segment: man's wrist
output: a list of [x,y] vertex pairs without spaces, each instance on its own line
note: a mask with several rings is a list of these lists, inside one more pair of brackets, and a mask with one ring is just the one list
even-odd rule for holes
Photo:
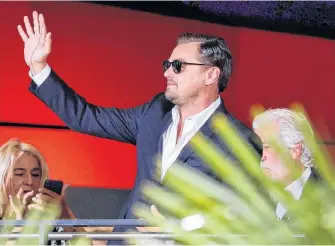
[[43,63],[32,63],[30,67],[30,70],[33,76],[34,76],[40,73],[47,65],[47,63],[45,62]]

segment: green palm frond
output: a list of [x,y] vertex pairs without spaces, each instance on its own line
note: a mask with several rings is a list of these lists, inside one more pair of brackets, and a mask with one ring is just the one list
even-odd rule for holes
[[[335,244],[335,234],[333,230],[335,215],[333,207],[335,197],[334,192],[335,174],[328,153],[309,136],[306,136],[305,141],[314,154],[314,163],[322,179],[321,183],[311,182],[312,192],[308,192],[301,201],[297,202],[285,191],[283,185],[272,181],[263,175],[260,169],[258,155],[240,135],[223,115],[213,116],[213,127],[217,133],[227,145],[233,154],[235,158],[228,157],[199,132],[192,140],[191,144],[195,151],[207,164],[220,180],[224,180],[226,184],[223,184],[181,164],[176,163],[170,167],[164,179],[164,187],[159,187],[153,183],[145,183],[142,187],[143,193],[151,202],[159,207],[166,218],[158,218],[152,215],[147,205],[138,204],[134,212],[140,217],[148,220],[149,224],[161,227],[164,232],[172,232],[177,242],[187,245],[201,244],[205,245],[228,244]],[[204,219],[204,224],[196,230],[188,231],[180,223],[185,217],[200,214]],[[300,174],[294,166],[290,164],[290,159],[287,152],[278,143],[276,139],[272,139],[273,145],[294,175]],[[277,220],[275,208],[278,201],[284,204],[291,218],[290,220]],[[308,117],[300,105],[294,104],[294,110],[302,113]],[[260,112],[262,107],[252,108],[252,116]]]

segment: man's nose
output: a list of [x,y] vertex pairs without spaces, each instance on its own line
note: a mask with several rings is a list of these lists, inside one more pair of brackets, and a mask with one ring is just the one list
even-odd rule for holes
[[166,69],[164,73],[164,77],[168,78],[172,78],[174,74],[175,74],[173,70],[173,69],[171,64],[167,70]]
[[261,159],[262,162],[264,162],[267,158],[264,154]]

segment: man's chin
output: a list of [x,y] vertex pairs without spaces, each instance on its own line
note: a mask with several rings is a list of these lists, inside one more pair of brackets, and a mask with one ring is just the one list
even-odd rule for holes
[[171,101],[173,104],[176,99],[176,96],[172,94],[172,93],[167,90],[165,92],[165,96],[167,100]]
[[279,176],[281,177],[275,176],[270,176],[269,179],[270,177],[273,181],[274,182],[278,184],[286,186],[287,185],[290,183],[288,180],[283,177]]
[[261,171],[263,171],[263,174],[269,178],[273,179],[271,170],[266,168],[265,168]]
[[263,170],[264,175],[268,178],[274,182],[278,182],[281,183],[282,181],[281,182],[281,177],[279,177],[276,175],[270,170]]

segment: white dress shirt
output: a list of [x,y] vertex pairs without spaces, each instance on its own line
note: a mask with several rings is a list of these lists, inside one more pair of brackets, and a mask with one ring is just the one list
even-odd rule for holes
[[49,65],[47,65],[41,72],[33,76],[32,72],[30,71],[29,70],[29,75],[36,85],[39,86],[45,81],[50,74],[51,73],[51,69]]
[[161,168],[161,179],[163,179],[168,169],[176,160],[181,151],[190,140],[195,134],[204,124],[215,111],[222,102],[219,96],[211,105],[196,115],[190,116],[184,119],[184,123],[181,135],[177,142],[177,134],[178,124],[180,120],[180,111],[177,105],[172,109],[172,121],[170,125],[166,131],[163,135],[162,165]]
[[[222,102],[219,96],[215,102],[214,102],[208,107],[197,114],[184,119],[184,124],[180,138],[177,143],[177,131],[178,125],[180,118],[180,114],[179,107],[175,106],[172,110],[172,122],[166,131],[163,135],[163,147],[162,156],[161,177],[162,180],[165,175],[167,170],[176,160],[181,151],[190,140],[195,134],[204,124],[215,111]],[[51,73],[51,69],[48,64],[42,71],[34,76],[32,74],[29,70],[29,75],[37,86],[41,85]]]
[[[286,191],[290,192],[295,200],[299,200],[301,197],[303,190],[304,186],[309,178],[311,174],[311,168],[307,168],[299,178],[287,186],[285,188]],[[276,209],[276,214],[278,219],[280,220],[283,218],[287,211],[285,207],[280,203],[278,203]]]

